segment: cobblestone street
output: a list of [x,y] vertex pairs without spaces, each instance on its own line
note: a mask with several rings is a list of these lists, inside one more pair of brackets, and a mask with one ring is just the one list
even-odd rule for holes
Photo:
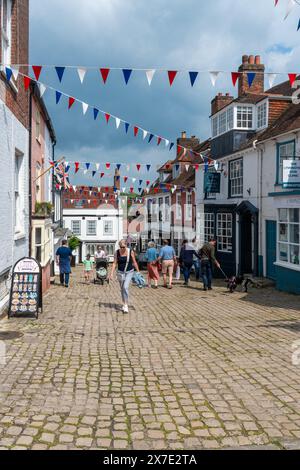
[[293,342],[300,340],[300,306],[299,297],[277,292],[271,288],[250,290],[248,294],[240,293],[228,294],[222,282],[211,292],[202,292],[199,283],[192,282],[190,287],[184,287],[180,280],[171,291],[161,288],[157,290],[131,288],[130,315],[124,315],[120,310],[119,291],[115,282],[108,286],[84,285],[78,268],[73,275],[70,290],[54,285],[44,300],[44,312],[38,320],[23,318],[1,319],[0,324],[1,337],[7,349],[6,365],[0,365],[0,448],[31,449],[198,449],[250,447],[300,448],[300,367],[292,364]]

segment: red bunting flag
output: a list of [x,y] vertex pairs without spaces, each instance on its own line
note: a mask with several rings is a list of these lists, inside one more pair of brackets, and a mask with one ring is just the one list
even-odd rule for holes
[[177,74],[177,71],[168,71],[168,75],[170,86],[172,86],[174,80]]
[[134,136],[136,137],[138,133],[139,128],[136,126],[134,128]]
[[195,170],[198,171],[199,169],[199,164],[195,164]]
[[291,86],[292,88],[293,86],[293,85],[296,79],[297,75],[296,73],[290,73],[288,74]]
[[109,188],[107,187],[105,187],[105,191],[108,192],[109,190]]
[[168,169],[170,168],[170,164],[166,163],[168,164],[165,165],[167,170]]
[[158,187],[155,187],[154,190],[155,193],[158,193],[159,189]]
[[162,139],[163,138],[159,137],[157,139],[157,145],[160,145]]
[[106,163],[106,168],[109,169],[110,167],[110,163]]
[[128,177],[126,175],[124,178],[124,182],[126,183],[128,179]]
[[108,123],[110,118],[110,114],[106,113],[105,114],[106,122]]
[[39,81],[39,78],[42,70],[42,66],[33,65],[32,67],[36,80]]
[[75,101],[75,98],[71,97],[69,97],[68,104],[68,109],[70,109],[73,105]]
[[130,192],[133,193],[134,188],[132,187],[130,187]]
[[233,72],[231,73],[233,86],[235,86],[239,77],[240,73],[238,72]]
[[105,84],[109,74],[110,70],[109,68],[100,68],[100,72],[104,83]]
[[101,179],[104,175],[103,171],[101,174],[100,172],[100,177]]
[[137,164],[136,166],[138,171],[140,171],[141,165],[142,164]]
[[75,162],[75,173],[77,173],[79,169],[80,163],[79,162]]
[[147,180],[146,183],[147,187],[150,183],[150,180]]
[[278,0],[275,0],[275,8],[277,6],[278,2]]
[[177,146],[177,155],[179,155],[183,147],[182,147],[178,145]]
[[24,83],[24,86],[25,90],[29,90],[28,89],[30,85],[31,81],[30,77],[26,76],[25,75],[23,79]]

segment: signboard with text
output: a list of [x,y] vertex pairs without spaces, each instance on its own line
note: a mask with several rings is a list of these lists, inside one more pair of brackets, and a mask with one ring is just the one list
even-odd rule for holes
[[204,193],[220,193],[220,186],[221,174],[216,172],[208,172],[204,174]]
[[296,159],[298,160],[284,160],[283,163],[283,187],[287,188],[292,187],[300,187],[300,159]]
[[14,266],[12,274],[12,281],[9,306],[8,317],[16,314],[33,315],[37,318],[39,311],[42,307],[41,270],[39,263],[33,258],[21,258]]

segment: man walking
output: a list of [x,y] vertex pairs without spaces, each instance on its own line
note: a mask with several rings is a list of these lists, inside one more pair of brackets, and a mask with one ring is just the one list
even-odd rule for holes
[[[162,271],[164,283],[164,287],[166,287],[170,289],[172,289],[172,285],[174,266],[176,259],[176,255],[173,247],[169,245],[169,241],[167,240],[163,240],[163,246],[160,251],[158,261],[163,263],[162,264]],[[169,276],[169,283],[167,286],[167,273]]]
[[212,266],[213,262],[219,269],[220,265],[215,256],[215,252],[216,240],[213,238],[211,238],[208,243],[204,244],[200,251],[201,267],[201,272],[203,280],[203,290],[207,291],[208,290],[212,290]]
[[182,247],[180,253],[179,261],[181,265],[183,270],[184,280],[184,285],[187,286],[189,282],[190,275],[191,269],[193,265],[193,261],[194,255],[199,262],[200,255],[194,250],[194,247],[188,243],[188,240],[184,240],[182,244]]
[[62,240],[62,246],[57,249],[56,254],[56,262],[59,266],[60,274],[60,281],[61,285],[65,285],[65,287],[69,287],[69,276],[71,272],[71,265],[72,253],[71,249],[67,246],[67,240],[63,239],[65,240]]

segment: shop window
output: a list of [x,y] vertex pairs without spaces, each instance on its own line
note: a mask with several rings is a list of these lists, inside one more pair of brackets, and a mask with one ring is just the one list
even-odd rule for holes
[[233,231],[232,220],[232,213],[217,213],[217,245],[218,251],[223,252],[232,253],[232,235]]
[[204,241],[207,242],[212,238],[214,238],[215,234],[215,214],[213,213],[205,213],[204,216]]
[[279,209],[278,218],[279,216],[278,231],[278,261],[280,262],[299,266],[300,264],[299,257],[300,259],[300,209],[297,208],[293,209]]
[[282,144],[278,144],[277,150],[278,152],[278,156],[277,165],[278,169],[277,176],[277,182],[278,184],[282,184],[283,180],[283,164],[284,160],[294,160],[295,158],[295,141],[291,141]]

